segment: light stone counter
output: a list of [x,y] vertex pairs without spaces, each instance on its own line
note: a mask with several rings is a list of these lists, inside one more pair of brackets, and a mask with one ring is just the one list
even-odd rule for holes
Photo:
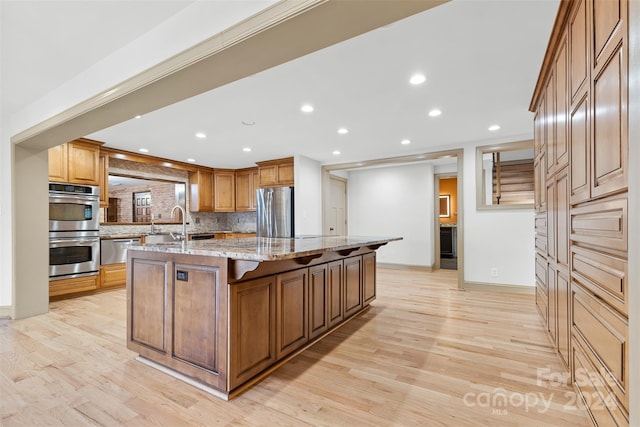
[[307,236],[295,238],[247,238],[216,240],[192,241],[167,243],[132,245],[131,249],[156,252],[193,255],[199,255],[253,261],[275,261],[293,259],[361,247],[369,247],[376,248],[391,241],[401,240],[403,237],[369,237],[347,236]]

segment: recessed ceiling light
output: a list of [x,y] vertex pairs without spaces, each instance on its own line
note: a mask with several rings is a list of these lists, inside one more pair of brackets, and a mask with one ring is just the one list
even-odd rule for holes
[[196,137],[200,139],[204,139],[206,138],[206,134],[202,132],[199,132],[195,134]]
[[309,104],[306,104],[302,106],[301,109],[302,112],[309,113],[314,111],[314,107],[313,106]]
[[252,126],[256,124],[256,122],[254,121],[248,121],[242,120],[241,123],[246,126]]
[[491,125],[488,129],[488,130],[494,132],[492,131],[496,131],[500,129],[500,126],[498,125]]
[[195,159],[191,158],[188,158],[187,161],[192,163],[195,162]]
[[337,132],[340,134],[346,134],[350,131],[346,128],[342,127],[340,128],[339,128]]
[[431,117],[436,117],[441,115],[442,113],[442,111],[438,109],[433,109],[427,114]]
[[139,119],[143,117],[142,115],[137,115],[133,118],[138,119]]
[[246,152],[250,152],[253,150],[249,147],[246,147],[242,149],[244,150],[242,151]]
[[410,84],[415,85],[419,85],[425,82],[427,80],[426,79],[425,75],[420,73],[416,73],[409,79]]
[[140,148],[139,151],[143,153],[148,153],[149,151],[148,149],[144,148]]
[[403,139],[401,142],[402,145],[407,145],[411,143],[412,142],[408,139]]
[[340,155],[341,153],[340,151],[336,150],[334,150],[332,154],[335,155]]

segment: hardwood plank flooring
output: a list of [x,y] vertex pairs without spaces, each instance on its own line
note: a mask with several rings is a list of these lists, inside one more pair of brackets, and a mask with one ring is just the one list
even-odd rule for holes
[[125,290],[120,290],[51,303],[49,314],[16,321],[0,320],[0,426],[144,426],[221,425],[258,426],[287,425],[366,426],[432,426],[591,425],[584,410],[576,407],[576,398],[545,332],[532,296],[473,290],[460,291],[455,287],[456,272],[442,270],[433,273],[378,268],[378,296],[371,309],[315,345],[234,400],[225,402],[134,360],[135,354],[125,348]]

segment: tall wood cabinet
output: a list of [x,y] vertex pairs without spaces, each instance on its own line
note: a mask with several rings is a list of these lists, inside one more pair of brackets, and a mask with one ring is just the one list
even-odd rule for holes
[[596,425],[629,425],[629,408],[628,287],[640,285],[628,283],[628,223],[627,206],[628,146],[628,55],[629,43],[628,0],[573,0],[562,2],[530,108],[534,113],[536,193],[535,197],[536,219],[536,302],[558,354],[570,372],[573,383]]

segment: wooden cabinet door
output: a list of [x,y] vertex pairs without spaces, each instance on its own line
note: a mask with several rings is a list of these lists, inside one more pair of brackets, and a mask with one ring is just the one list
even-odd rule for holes
[[118,264],[106,265],[100,266],[100,288],[105,289],[123,287],[126,285],[126,263]]
[[278,166],[278,185],[294,185],[294,167],[293,163],[284,163],[279,165]]
[[231,171],[214,171],[214,211],[219,212],[235,212],[235,172]]
[[99,157],[99,179],[100,201],[100,207],[109,207],[108,177],[108,169],[109,159],[108,154],[104,152],[100,152]]
[[198,170],[189,174],[190,199],[189,210],[192,212],[211,212],[214,210],[213,199],[213,172],[205,170]]
[[568,114],[569,106],[568,69],[568,57],[567,36],[566,33],[560,43],[560,47],[555,62],[555,107],[556,111],[555,130],[555,156],[554,160],[556,169],[558,171],[568,164],[569,160],[568,135]]
[[219,267],[194,265],[176,263],[174,267],[173,288],[173,302],[172,357],[215,373],[220,371],[218,360],[218,350],[224,351],[224,349],[218,349],[218,333],[217,329],[218,321],[218,289],[224,285],[220,281]]
[[230,357],[229,364],[231,370],[229,374],[229,388],[232,389],[254,376],[272,364],[276,361],[276,339],[275,335],[276,327],[276,284],[275,275],[248,281],[235,285],[230,285],[229,341],[230,349],[229,353]]
[[603,196],[625,189],[627,185],[628,152],[627,121],[627,98],[628,86],[627,79],[626,50],[621,45],[603,66],[599,73],[594,79],[594,87],[592,103],[593,134],[591,164],[591,197]]
[[260,187],[266,187],[276,185],[278,184],[278,165],[270,165],[268,166],[261,166],[259,169],[259,182]]
[[168,275],[169,263],[161,260],[152,260],[129,257],[131,271],[129,271],[131,287],[128,293],[128,326],[128,343],[133,345],[132,349],[137,352],[139,348],[149,348],[166,355],[167,349],[166,322],[165,313],[167,302],[169,279]]
[[80,142],[70,142],[68,145],[68,182],[72,183],[88,185],[99,185],[100,177],[99,171],[100,155],[98,146]]
[[367,305],[376,298],[376,252],[370,252],[362,256],[363,266],[362,264],[363,297],[363,305]]
[[48,166],[49,182],[67,182],[68,177],[67,160],[68,144],[62,144],[48,149]]
[[83,292],[96,290],[99,286],[98,279],[99,276],[86,276],[88,277],[83,277],[50,281],[49,284],[49,296],[52,297],[78,293]]
[[327,264],[328,294],[328,324],[330,328],[342,322],[344,318],[344,268],[342,259]]
[[330,302],[328,288],[328,271],[327,264],[322,264],[309,268],[309,340],[313,339],[325,333],[328,329],[328,307]]
[[566,366],[570,366],[569,360],[570,338],[570,327],[571,329],[569,314],[569,286],[568,269],[566,270],[563,268],[558,270],[556,284],[556,297],[557,327],[557,336],[558,350]]
[[345,259],[344,260],[344,317],[347,318],[359,311],[363,307],[362,282],[362,256],[357,256]]
[[571,178],[571,187],[570,198],[571,204],[575,204],[579,202],[588,200],[590,197],[590,178],[591,160],[589,137],[590,133],[588,115],[589,103],[589,99],[586,94],[577,104],[570,116],[570,146],[571,164],[570,168]]
[[276,294],[277,298],[276,307],[276,358],[280,359],[295,350],[307,343],[309,338],[308,329],[308,269],[304,269],[296,270],[277,275],[276,284]]
[[235,179],[236,209],[237,212],[256,211],[256,196],[255,189],[257,188],[255,184],[257,173],[257,169],[255,170],[249,170],[237,171]]

